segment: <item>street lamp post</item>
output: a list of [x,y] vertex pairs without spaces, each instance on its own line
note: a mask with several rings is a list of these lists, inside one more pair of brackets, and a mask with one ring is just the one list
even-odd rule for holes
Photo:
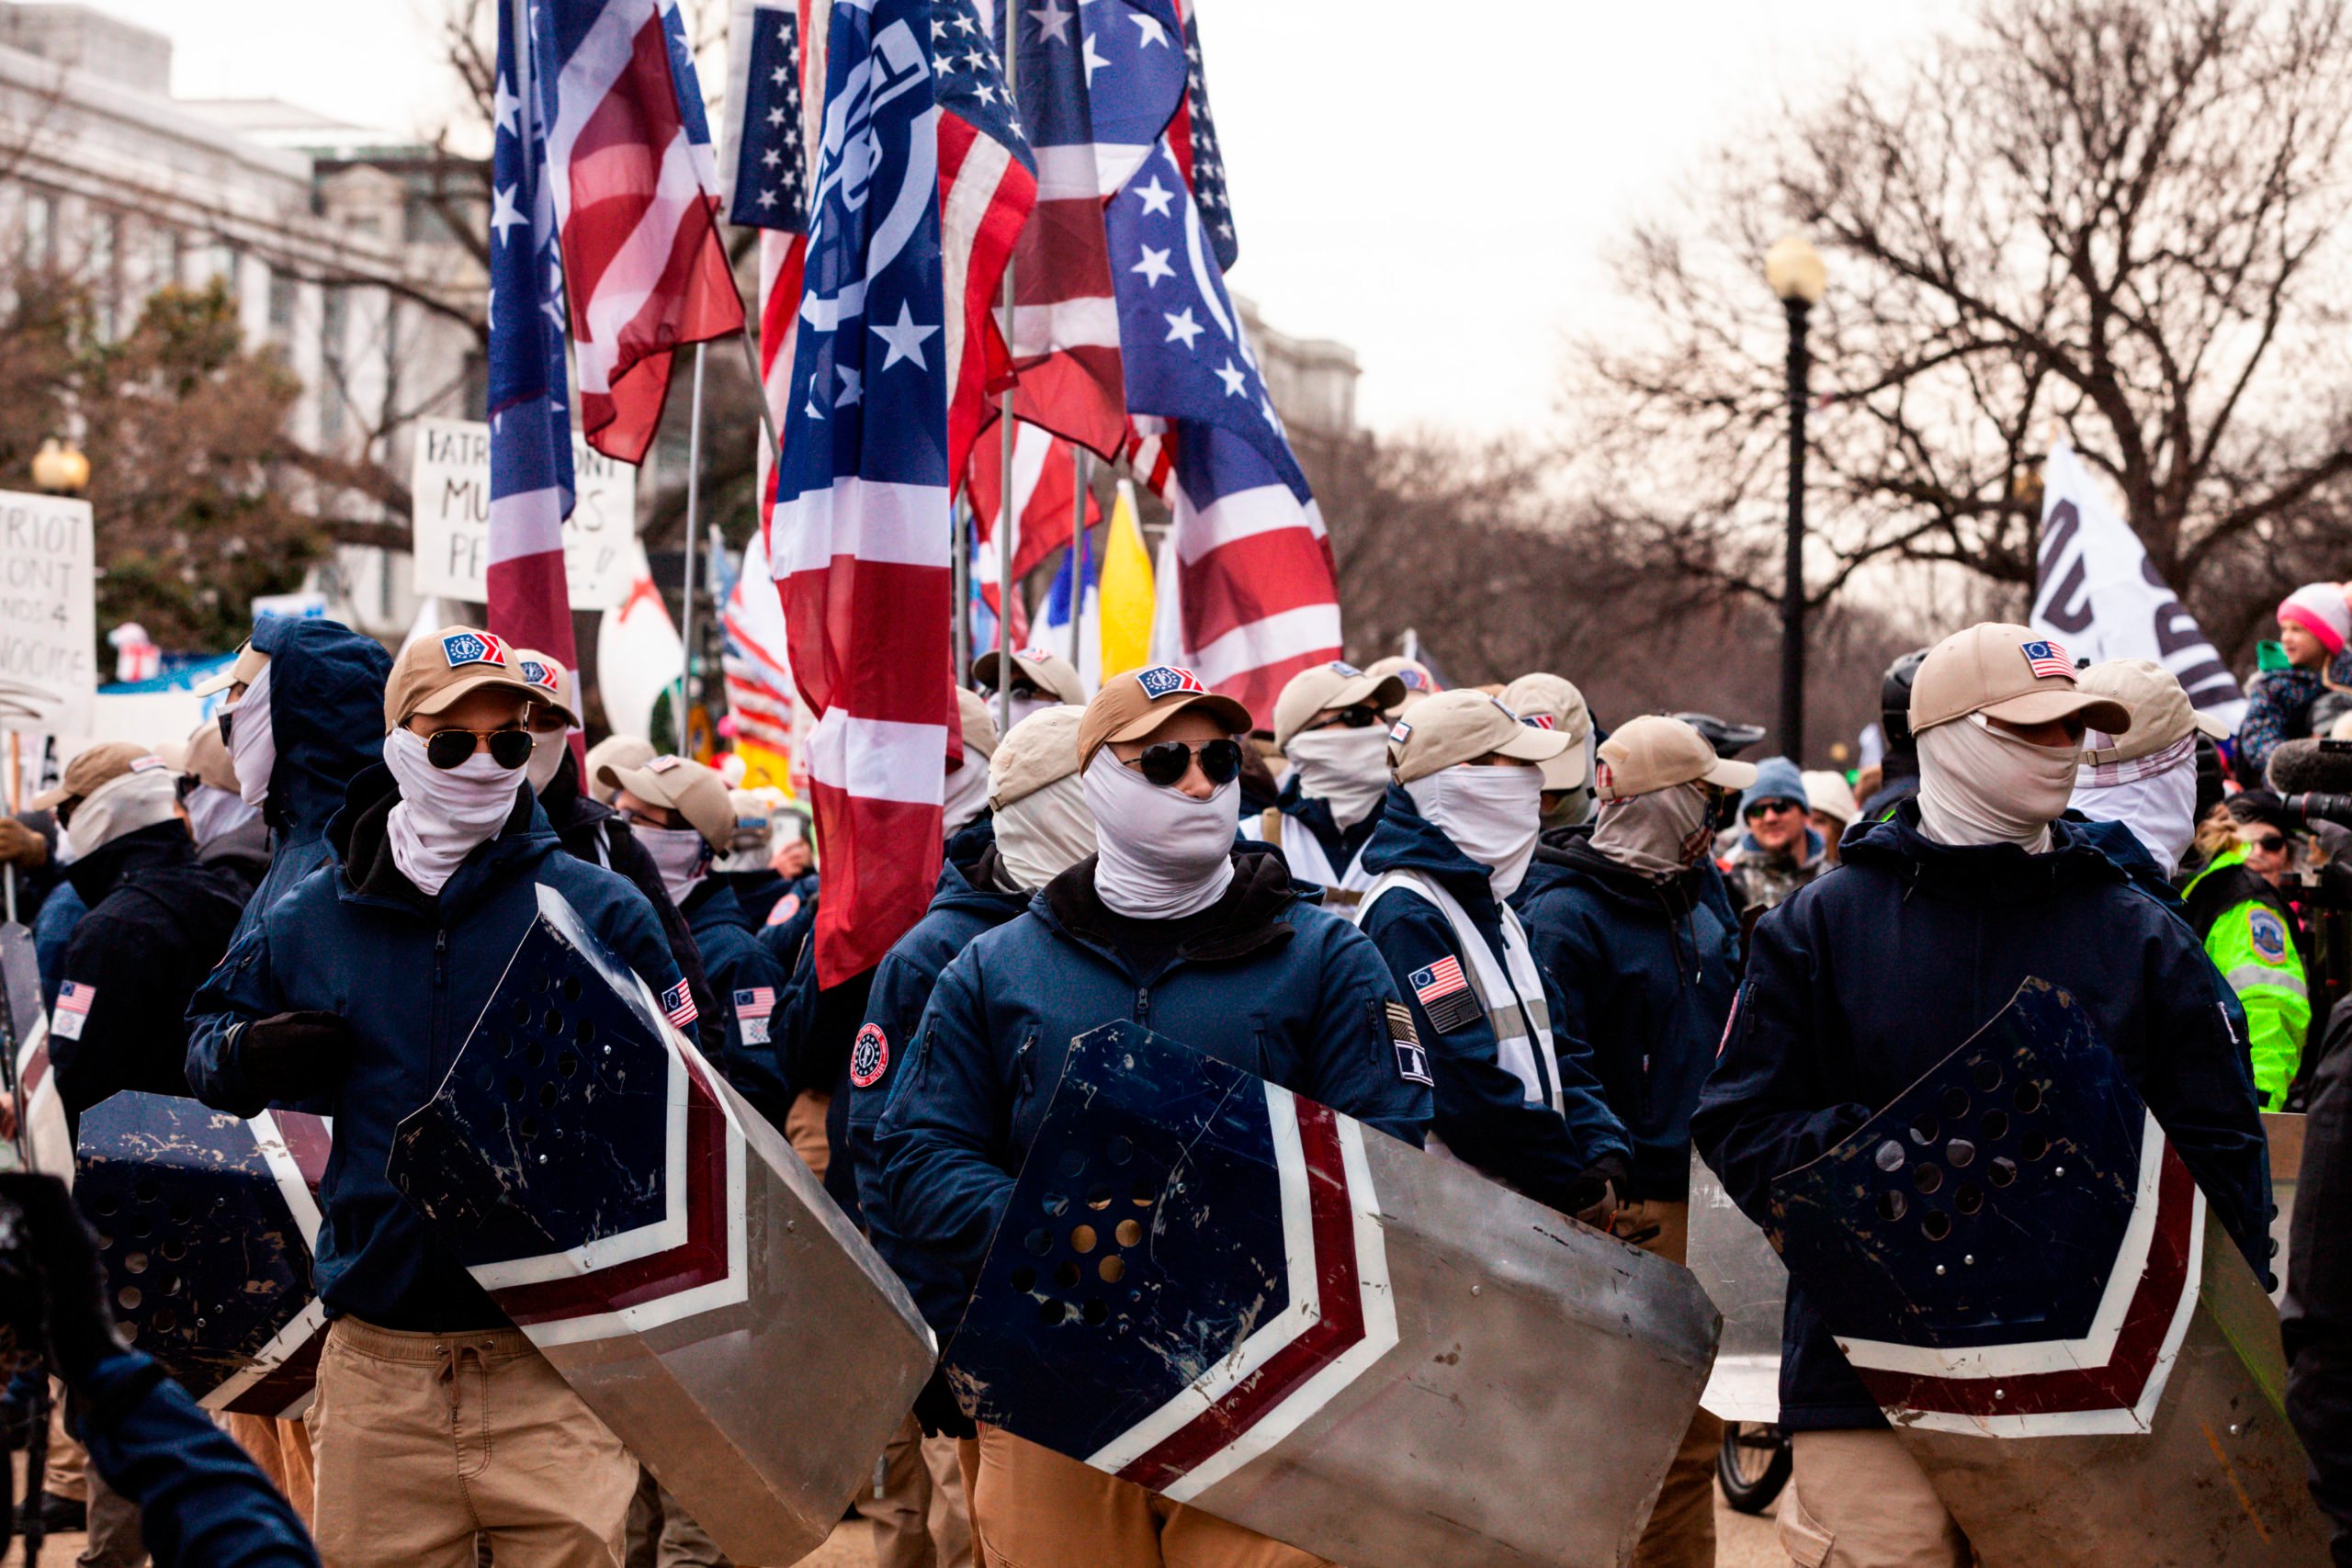
[[1802,764],[1804,754],[1804,702],[1805,594],[1804,570],[1805,423],[1809,367],[1807,331],[1810,310],[1823,299],[1826,273],[1820,256],[1801,234],[1790,233],[1773,244],[1764,259],[1767,280],[1784,306],[1788,318],[1787,389],[1789,426],[1788,503],[1781,609],[1782,635],[1779,729],[1781,751]]
[[64,496],[79,495],[87,486],[91,471],[88,458],[75,446],[56,437],[45,438],[30,463],[31,477],[36,489],[45,493]]

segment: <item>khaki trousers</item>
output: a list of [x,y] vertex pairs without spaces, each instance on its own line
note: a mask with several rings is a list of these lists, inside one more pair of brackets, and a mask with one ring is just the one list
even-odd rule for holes
[[[1659,1496],[1632,1560],[1634,1568],[1713,1568],[1716,1549],[1713,1513],[1715,1471],[1724,1430],[1721,1420],[1702,1408],[1694,1414],[1662,1483]],[[1643,1200],[1618,1210],[1612,1227],[1622,1234],[1637,1236],[1655,1226],[1657,1234],[1636,1245],[1678,1264],[1687,1262],[1688,1202]]]
[[316,1540],[328,1568],[476,1568],[476,1535],[484,1537],[500,1568],[616,1568],[622,1559],[624,1522],[639,1473],[637,1463],[518,1330],[488,1330],[451,1336],[393,1332],[345,1317],[333,1322],[319,1366],[315,1398],[307,1416],[316,1465]]
[[299,1420],[287,1420],[237,1414],[223,1414],[215,1416],[217,1424],[235,1439],[294,1508],[307,1529],[313,1526],[316,1480],[308,1428]]
[[1920,1468],[1892,1430],[1802,1431],[1792,1434],[1793,1470],[1778,1511],[1779,1540],[1799,1568],[1968,1568],[1973,1555],[1970,1545]]
[[863,1484],[851,1501],[854,1512],[871,1526],[875,1568],[970,1568],[974,1561],[971,1532],[955,1438],[926,1438],[910,1413],[887,1445],[878,1471],[881,1485]]
[[1328,1568],[1321,1559],[1155,1494],[992,1427],[980,1427],[978,1471],[972,1487],[971,1510],[983,1568]]
[[640,1468],[626,1526],[626,1568],[732,1568],[730,1562],[707,1533],[658,1482],[650,1471]]
[[62,1384],[52,1378],[49,1445],[41,1489],[61,1497],[82,1498],[86,1493],[87,1450],[67,1429],[65,1419],[66,1393]]

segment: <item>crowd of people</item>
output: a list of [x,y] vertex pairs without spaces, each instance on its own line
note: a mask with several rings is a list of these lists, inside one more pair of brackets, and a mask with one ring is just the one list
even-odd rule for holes
[[[2246,726],[2226,737],[2155,663],[2076,664],[2023,626],[1980,624],[1896,662],[1883,681],[1883,755],[1860,777],[1734,755],[1756,738],[1702,715],[1637,715],[1604,730],[1572,682],[1551,671],[1450,691],[1413,660],[1317,664],[1290,680],[1267,725],[1182,669],[1152,665],[1086,688],[1067,660],[1035,649],[1012,654],[1000,732],[998,656],[982,657],[962,698],[961,761],[945,776],[945,856],[929,913],[868,972],[820,985],[813,939],[822,868],[789,801],[625,735],[578,754],[568,671],[464,626],[384,649],[334,623],[264,620],[224,679],[220,716],[176,747],[93,746],[0,834],[40,954],[51,1071],[69,1122],[122,1089],[184,1095],[242,1116],[281,1106],[333,1115],[313,1284],[332,1323],[302,1421],[224,1420],[270,1487],[238,1507],[287,1499],[333,1565],[718,1563],[717,1548],[537,1353],[385,1176],[394,1126],[435,1092],[549,887],[821,1178],[944,1341],[952,1337],[1072,1038],[1113,1019],[1141,1022],[1679,1263],[1685,1255],[1693,1148],[1760,1224],[1771,1179],[1828,1150],[2039,976],[2080,997],[2257,1278],[2273,1278],[2262,1110],[2305,1103],[2326,1028],[2313,880],[2340,854],[2259,773],[2277,748],[2322,721],[2352,608],[2306,588],[2280,606],[2287,666],[2256,681]],[[854,1499],[887,1565],[1310,1567],[1310,1556],[968,1416],[935,1376]],[[1785,1326],[1781,1415],[1794,1457],[1778,1529],[1799,1562],[1967,1564],[1967,1541],[1795,1284]],[[280,1561],[187,1554],[140,1513],[154,1488],[107,1460],[105,1396],[70,1399],[94,1463],[61,1431],[34,1511],[92,1534],[85,1562]],[[1671,1463],[1636,1562],[1712,1563],[1718,1422],[1700,1411]],[[2308,1303],[2306,1343],[2332,1369],[2333,1304]]]

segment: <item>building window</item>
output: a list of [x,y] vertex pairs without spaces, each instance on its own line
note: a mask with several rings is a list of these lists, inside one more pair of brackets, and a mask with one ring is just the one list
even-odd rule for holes
[[94,216],[87,254],[86,283],[90,296],[94,323],[100,343],[110,343],[118,336],[119,295],[118,268],[121,220],[118,213],[107,212]]
[[149,285],[151,291],[175,285],[179,282],[182,255],[180,236],[176,231],[157,225],[149,229]]
[[319,391],[319,428],[322,446],[340,440],[345,431],[347,393],[345,371],[345,339],[347,328],[347,289],[331,284],[322,289],[321,375]]
[[27,265],[35,268],[46,268],[54,263],[55,211],[53,198],[44,193],[31,192],[26,197],[24,207],[24,255]]
[[296,310],[297,288],[295,278],[273,267],[268,280],[267,329],[270,342],[282,346],[289,345]]

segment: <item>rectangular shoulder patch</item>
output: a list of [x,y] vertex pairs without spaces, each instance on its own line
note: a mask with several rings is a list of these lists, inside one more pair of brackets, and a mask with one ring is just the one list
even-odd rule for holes
[[1409,1008],[1400,1001],[1384,1002],[1384,1011],[1389,1037],[1396,1057],[1398,1075],[1402,1080],[1433,1088],[1426,1050],[1420,1044]]

